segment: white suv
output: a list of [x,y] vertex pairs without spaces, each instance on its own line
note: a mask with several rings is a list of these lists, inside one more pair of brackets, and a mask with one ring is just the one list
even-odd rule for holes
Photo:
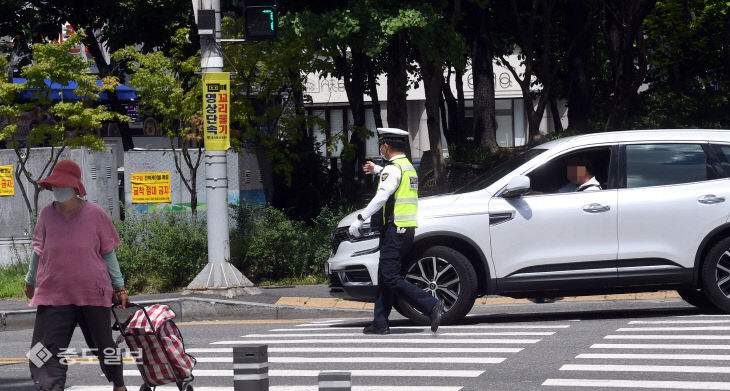
[[[730,131],[710,130],[648,130],[602,133],[563,138],[540,145],[504,163],[454,193],[419,199],[419,222],[412,249],[403,262],[406,279],[445,301],[447,310],[443,322],[452,323],[463,318],[472,308],[475,298],[486,295],[542,299],[564,296],[676,289],[685,300],[694,305],[730,312],[730,201]],[[377,285],[378,251],[378,230],[370,229],[362,238],[350,239],[346,228],[356,216],[356,212],[341,221],[333,233],[333,251],[324,268],[331,279],[331,295],[352,300],[373,301]],[[591,170],[603,190],[564,193],[557,190],[567,183],[565,161],[578,155],[591,163]],[[407,303],[399,300],[395,309],[415,322],[425,323],[427,318]]]

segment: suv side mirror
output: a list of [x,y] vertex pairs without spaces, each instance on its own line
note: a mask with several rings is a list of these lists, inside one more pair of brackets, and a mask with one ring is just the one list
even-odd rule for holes
[[520,175],[512,178],[505,187],[501,195],[502,197],[507,198],[518,197],[529,193],[530,189],[530,177]]

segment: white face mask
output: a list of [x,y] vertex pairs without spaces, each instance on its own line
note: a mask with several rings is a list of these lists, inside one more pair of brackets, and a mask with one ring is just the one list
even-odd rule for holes
[[76,189],[72,187],[56,187],[52,187],[54,201],[62,203],[68,201],[76,195]]

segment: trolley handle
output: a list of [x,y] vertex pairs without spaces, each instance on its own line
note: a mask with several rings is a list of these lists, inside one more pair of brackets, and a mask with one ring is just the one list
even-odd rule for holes
[[[111,305],[112,313],[115,319],[115,323],[112,327],[113,330],[118,330],[122,333],[132,319],[131,315],[127,322],[120,322],[115,310],[122,304],[120,303]],[[136,307],[142,310],[153,332],[156,332],[154,325],[151,320],[144,306],[136,303],[128,302],[125,308]]]

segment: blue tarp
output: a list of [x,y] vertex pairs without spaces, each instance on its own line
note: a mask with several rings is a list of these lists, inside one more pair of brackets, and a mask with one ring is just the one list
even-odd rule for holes
[[[62,86],[58,83],[51,84],[49,79],[45,79],[46,85],[51,87],[51,91],[48,96],[53,99],[65,99],[72,100],[85,99],[83,98],[72,93],[77,87],[76,82],[70,82],[67,86]],[[136,95],[133,89],[127,86],[121,84],[116,87],[117,95],[120,100],[131,100],[136,99]],[[26,99],[33,99],[36,92],[32,89],[25,89],[19,95],[20,97]],[[28,80],[24,78],[13,78],[13,84],[22,84]],[[108,100],[107,92],[101,92],[98,97],[102,101]],[[97,79],[97,85],[101,87],[102,81]]]

